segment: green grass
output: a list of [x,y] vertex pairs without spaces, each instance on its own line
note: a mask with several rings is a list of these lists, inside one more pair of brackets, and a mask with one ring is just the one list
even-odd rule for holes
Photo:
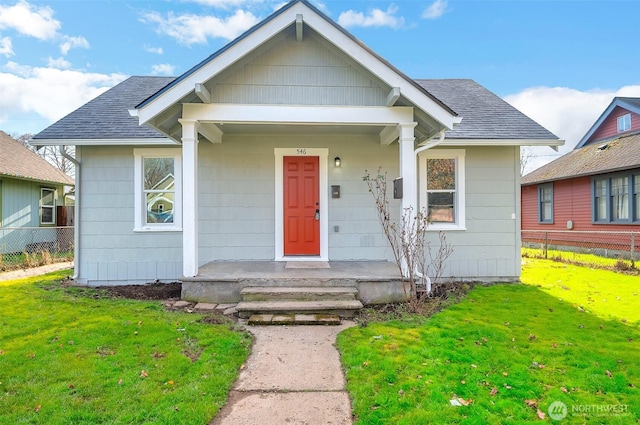
[[[337,336],[357,424],[514,424],[539,422],[538,409],[545,414],[547,422],[555,422],[548,418],[548,406],[555,401],[563,401],[568,407],[570,416],[558,423],[590,423],[623,424],[636,423],[640,417],[640,329],[638,323],[623,323],[615,314],[599,316],[577,309],[573,301],[562,301],[547,286],[561,279],[573,291],[593,281],[568,273],[574,265],[537,275],[538,283],[475,287],[465,299],[428,319],[380,322],[346,330]],[[572,409],[587,406],[626,406],[626,416],[573,416]],[[525,281],[530,268],[547,267],[547,262],[532,260],[526,263]],[[450,400],[456,398],[471,402],[466,406],[450,406]],[[608,272],[608,282],[617,282],[621,275]],[[640,310],[640,303],[635,296],[629,309]]]
[[229,389],[250,350],[251,341],[248,334],[238,331],[233,324],[212,325],[201,322],[203,315],[165,311],[161,303],[100,298],[102,293],[88,289],[62,287],[59,281],[70,273],[64,271],[30,279],[0,282],[0,424],[207,424],[224,403]]
[[524,258],[523,263],[522,282],[528,285],[535,286],[550,295],[571,304],[580,310],[584,310],[605,319],[618,320],[631,324],[640,325],[640,278],[637,276],[612,272],[605,270],[589,268],[547,260],[535,260]]

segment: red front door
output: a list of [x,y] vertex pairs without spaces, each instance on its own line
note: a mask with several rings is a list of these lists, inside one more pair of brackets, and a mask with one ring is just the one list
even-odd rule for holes
[[319,196],[319,157],[308,156],[300,156],[288,157],[284,156],[284,175],[284,255],[320,255]]

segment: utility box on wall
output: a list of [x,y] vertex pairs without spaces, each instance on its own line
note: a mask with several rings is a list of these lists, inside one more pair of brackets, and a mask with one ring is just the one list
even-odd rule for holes
[[395,199],[399,199],[403,198],[403,177],[399,177],[393,180],[393,198]]
[[340,198],[340,185],[332,185],[331,188],[331,197],[334,198]]

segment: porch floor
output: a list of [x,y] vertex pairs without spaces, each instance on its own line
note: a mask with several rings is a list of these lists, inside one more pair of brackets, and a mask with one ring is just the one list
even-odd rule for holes
[[265,281],[282,279],[287,280],[308,279],[331,280],[338,279],[359,280],[363,281],[394,280],[400,278],[397,266],[393,263],[385,261],[346,261],[312,262],[240,261],[217,261],[208,263],[200,267],[197,277],[182,279],[192,281],[242,281],[254,279]]

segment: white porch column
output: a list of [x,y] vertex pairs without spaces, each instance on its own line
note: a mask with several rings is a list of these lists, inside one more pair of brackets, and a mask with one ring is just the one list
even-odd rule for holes
[[414,129],[417,123],[412,122],[410,123],[402,123],[398,125],[399,136],[400,162],[400,175],[403,179],[402,214],[408,208],[413,207],[413,216],[417,213],[418,204],[417,175],[417,161],[415,153],[415,140]]
[[187,120],[179,119],[182,126],[182,144],[183,200],[182,204],[183,210],[183,275],[186,277],[193,277],[197,275],[199,262],[198,255],[198,121],[194,120]]

